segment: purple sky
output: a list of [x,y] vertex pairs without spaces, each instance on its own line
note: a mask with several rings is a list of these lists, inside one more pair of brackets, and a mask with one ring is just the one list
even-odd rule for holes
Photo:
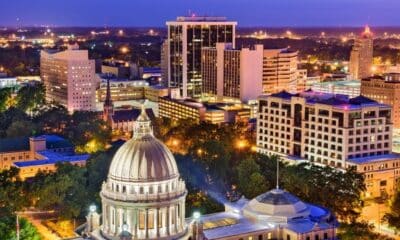
[[0,13],[0,25],[14,26],[19,25],[35,25],[46,24],[62,26],[164,26],[166,20],[174,19],[179,15],[186,15],[190,12],[194,12],[200,15],[226,16],[230,19],[237,20],[240,26],[361,26],[367,24],[374,26],[400,26],[400,0],[1,0]]

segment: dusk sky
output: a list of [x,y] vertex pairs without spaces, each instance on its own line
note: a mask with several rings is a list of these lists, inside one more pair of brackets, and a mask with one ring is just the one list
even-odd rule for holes
[[2,0],[1,6],[0,25],[12,26],[21,25],[37,25],[46,24],[62,26],[164,26],[166,20],[171,20],[180,15],[188,15],[189,11],[199,15],[226,16],[230,19],[237,20],[240,26],[359,26],[367,24],[374,26],[400,26],[400,0]]

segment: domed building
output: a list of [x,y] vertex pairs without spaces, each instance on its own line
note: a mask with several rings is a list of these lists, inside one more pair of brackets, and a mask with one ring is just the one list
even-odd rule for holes
[[243,198],[236,202],[225,202],[225,211],[202,216],[198,213],[193,214],[193,218],[185,218],[185,200],[187,193],[185,183],[181,180],[174,157],[165,145],[153,136],[150,120],[143,108],[141,113],[136,122],[133,138],[122,145],[113,158],[106,181],[103,185],[100,195],[102,200],[102,224],[100,224],[100,217],[93,208],[87,217],[87,223],[85,233],[95,240],[110,240],[155,239],[168,240],[173,239],[196,240],[242,240],[246,239],[261,240],[275,239],[280,240],[336,240],[337,221],[330,211],[322,207],[304,202],[292,194],[277,187],[251,200]]
[[102,217],[101,234],[105,239],[119,239],[121,232],[129,232],[133,239],[176,239],[186,234],[187,230],[185,219],[185,200],[187,193],[185,183],[181,180],[174,157],[167,147],[153,136],[151,122],[143,107],[141,114],[136,121],[133,138],[122,145],[116,153],[110,166],[107,180],[103,185],[100,195],[102,200]]

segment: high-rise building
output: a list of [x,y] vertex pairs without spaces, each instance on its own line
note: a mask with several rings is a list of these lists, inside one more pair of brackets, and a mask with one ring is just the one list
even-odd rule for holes
[[161,69],[161,81],[162,79],[161,85],[164,86],[168,86],[168,55],[169,57],[168,50],[168,40],[164,40],[164,41],[161,46],[161,59],[160,63]]
[[392,109],[394,128],[400,129],[400,74],[399,73],[395,74],[387,74],[384,76],[376,76],[368,78],[361,79],[361,94],[372,99],[381,103],[387,104],[392,106]]
[[257,147],[259,152],[270,155],[278,155],[291,162],[308,161],[318,165],[327,165],[341,169],[346,169],[351,166],[355,166],[357,170],[365,175],[366,188],[366,196],[373,197],[379,197],[386,193],[390,195],[394,193],[396,188],[396,183],[400,178],[400,155],[392,153],[392,108],[388,105],[382,104],[363,96],[351,98],[342,95],[326,94],[310,90],[302,93],[294,94],[282,92],[259,98],[259,116],[257,122]]
[[368,26],[366,26],[365,30],[360,37],[355,39],[354,45],[352,49],[350,54],[349,71],[352,78],[359,80],[363,78],[370,77],[372,74],[373,52],[373,36]]
[[70,45],[67,50],[61,52],[41,51],[40,63],[41,77],[46,88],[46,100],[49,102],[55,102],[64,106],[71,112],[78,110],[90,111],[95,109],[95,99],[97,80],[95,73],[95,61],[88,58],[88,50],[79,50],[79,45]]
[[298,68],[298,52],[285,49],[264,49],[263,62],[263,72],[262,76],[263,80],[263,94],[269,94],[276,93],[281,91],[296,92],[297,90]]
[[217,43],[216,47],[204,48],[202,50],[201,66],[203,82],[202,83],[203,95],[214,95],[220,98],[225,98],[223,97],[239,99],[246,102],[250,100],[255,100],[262,92],[262,71],[263,49],[263,45],[256,45],[251,50],[250,48],[234,49],[231,44],[223,43]]
[[182,97],[193,97],[200,96],[202,91],[201,60],[201,49],[204,47],[215,47],[216,43],[220,42],[225,43],[232,43],[232,46],[235,47],[235,30],[237,23],[233,21],[227,21],[225,17],[194,17],[178,17],[176,21],[169,21],[166,23],[168,28],[168,81],[169,87],[176,87],[180,89],[180,93]]
[[387,154],[391,152],[392,132],[391,107],[361,96],[349,100],[347,96],[326,94],[309,90],[299,94],[292,94],[285,92],[259,97],[259,116],[257,145],[260,151],[269,154],[277,154],[283,156],[293,156],[315,162],[342,168],[347,168],[349,159]]

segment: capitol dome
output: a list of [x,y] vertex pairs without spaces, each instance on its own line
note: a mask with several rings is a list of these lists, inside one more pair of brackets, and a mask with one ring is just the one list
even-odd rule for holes
[[149,134],[131,139],[121,146],[115,155],[110,166],[108,177],[112,179],[129,182],[160,181],[166,180],[178,177],[179,175],[176,163],[174,157],[167,147],[153,136]]
[[310,216],[310,211],[309,206],[300,200],[300,199],[286,191],[277,188],[260,195],[248,202],[246,206],[243,209],[243,214],[247,216],[256,220],[268,220],[274,222],[286,222],[292,219],[297,218],[301,218]]
[[150,121],[143,106],[141,114],[137,119],[135,123],[133,137],[119,148],[112,160],[109,171],[107,181],[103,183],[101,192],[103,221],[101,231],[104,238],[114,240],[126,229],[135,239],[163,239],[167,240],[179,238],[187,233],[187,228],[185,220],[185,200],[187,193],[185,183],[180,177],[174,156],[163,143],[154,137]]

